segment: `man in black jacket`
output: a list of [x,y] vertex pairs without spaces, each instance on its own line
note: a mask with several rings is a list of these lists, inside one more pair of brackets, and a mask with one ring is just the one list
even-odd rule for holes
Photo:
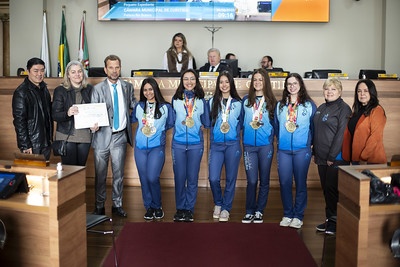
[[232,71],[228,65],[220,62],[221,59],[220,52],[217,48],[212,48],[208,50],[208,63],[207,63],[199,69],[199,72],[216,72],[229,71],[232,75]]
[[18,147],[22,153],[33,154],[43,154],[47,161],[50,157],[52,135],[53,131],[53,124],[51,114],[51,97],[46,84],[43,80],[45,72],[45,65],[44,61],[38,58],[31,58],[27,63],[28,78],[27,76],[14,92],[12,102],[13,122],[16,133]]

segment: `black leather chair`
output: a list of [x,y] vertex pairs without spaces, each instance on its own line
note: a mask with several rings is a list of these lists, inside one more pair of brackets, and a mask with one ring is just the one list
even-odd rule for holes
[[106,73],[104,71],[104,67],[90,67],[88,71],[88,77],[107,77]]
[[342,71],[338,69],[316,69],[312,70],[312,78],[317,79],[327,79],[328,77],[328,73],[342,73]]
[[[115,237],[114,230],[112,226],[112,220],[110,217],[103,215],[97,215],[89,213],[87,213],[86,216],[86,228],[87,232],[93,233],[97,233],[105,235],[107,234],[111,234],[112,238],[112,244],[114,252],[114,258],[115,266],[117,267],[118,265],[117,255],[115,243]],[[111,223],[111,229],[107,230],[93,229],[91,228],[94,228],[100,224],[107,221]]]
[[381,74],[386,74],[386,72],[385,70],[381,70],[365,69],[361,69],[359,73],[359,79],[378,79],[378,75]]

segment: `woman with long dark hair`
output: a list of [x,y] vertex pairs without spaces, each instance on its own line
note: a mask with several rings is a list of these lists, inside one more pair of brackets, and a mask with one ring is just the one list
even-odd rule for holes
[[160,219],[164,217],[164,213],[162,209],[160,179],[160,174],[164,166],[165,158],[166,131],[173,127],[174,117],[173,111],[171,105],[166,101],[162,95],[157,82],[154,78],[147,78],[143,80],[140,91],[140,99],[131,115],[131,123],[138,122],[135,139],[135,146],[134,151],[135,161],[138,171],[141,185],[143,202],[146,210],[144,217],[145,220]]
[[174,216],[174,221],[179,222],[185,221],[190,222],[194,222],[194,209],[197,197],[198,183],[198,178],[200,169],[200,165],[204,149],[203,128],[208,127],[210,119],[208,106],[204,97],[204,92],[199,80],[198,74],[194,70],[190,69],[183,72],[180,79],[180,83],[172,99],[172,104],[175,115],[175,120],[172,144],[172,155],[174,176],[175,188],[175,197],[177,213]]
[[[228,71],[222,71],[219,75],[216,82],[216,88],[213,96],[209,102],[211,113],[210,148],[209,157],[209,179],[215,205],[214,207],[213,218],[223,222],[228,221],[234,197],[239,164],[241,156],[240,135],[242,124],[242,108],[241,99],[237,92],[233,77]],[[221,183],[221,173],[223,165],[225,165],[225,175],[226,179],[224,192],[222,192]]]
[[247,180],[246,197],[246,213],[242,220],[242,223],[263,223],[263,215],[268,199],[270,179],[270,173],[274,151],[273,140],[274,142],[274,132],[273,123],[275,108],[277,101],[272,91],[272,87],[268,73],[264,69],[260,68],[253,72],[248,93],[243,99],[242,105],[244,116],[243,131],[244,162]]
[[344,139],[342,148],[343,152],[343,158],[355,164],[383,164],[387,163],[386,153],[384,149],[383,138],[384,129],[386,122],[386,117],[384,109],[379,103],[376,87],[372,80],[366,79],[358,81],[355,88],[353,108],[352,109],[352,114],[344,133]]
[[[275,125],[277,141],[277,159],[281,196],[284,211],[285,212],[279,226],[288,227],[299,229],[303,224],[304,213],[307,203],[307,176],[312,154],[311,150],[313,134],[313,118],[316,111],[316,105],[308,94],[302,77],[296,73],[290,73],[285,80],[285,83],[282,98],[278,103],[276,107],[275,118]],[[293,178],[295,182],[296,192],[294,200],[292,190]]]

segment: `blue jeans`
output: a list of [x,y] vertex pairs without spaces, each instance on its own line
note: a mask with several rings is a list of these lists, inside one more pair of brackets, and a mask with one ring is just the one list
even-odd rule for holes
[[160,175],[164,165],[165,161],[165,146],[160,146],[155,148],[147,149],[141,149],[135,148],[134,153],[136,166],[138,171],[141,185],[143,202],[146,210],[149,208],[158,209],[162,207],[161,200],[161,196]]
[[173,169],[174,173],[175,191],[175,195],[176,209],[187,210],[194,212],[194,209],[196,201],[198,188],[198,181],[200,166],[201,161],[204,149],[202,145],[192,145],[188,146],[184,145],[173,145],[172,150]]
[[[288,151],[278,150],[277,157],[279,181],[280,181],[280,188],[281,196],[284,212],[284,217],[303,219],[305,210],[307,203],[307,176],[311,158],[311,149],[309,148],[293,151]],[[296,195],[293,204],[293,196],[292,189],[294,176],[296,191]]]
[[[236,182],[237,178],[239,164],[241,156],[241,147],[239,142],[237,142],[228,145],[224,143],[218,144],[212,144],[209,154],[209,179],[215,205],[220,206],[222,210],[230,211],[232,207],[232,203],[234,198]],[[221,180],[221,175],[222,167],[225,163],[225,173],[226,181],[224,193],[222,195]]]
[[[267,203],[269,193],[270,181],[270,173],[273,156],[274,152],[274,148],[271,144],[267,146],[261,146],[257,147],[249,146],[244,146],[244,162],[246,173],[247,178],[246,199],[246,214],[253,214],[257,211],[263,213]],[[258,200],[257,197],[257,190],[258,180],[260,181],[259,185]]]

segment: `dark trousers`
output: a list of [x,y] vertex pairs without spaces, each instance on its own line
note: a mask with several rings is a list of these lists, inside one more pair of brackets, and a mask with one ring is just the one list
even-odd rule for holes
[[335,162],[335,164],[331,166],[325,165],[318,165],[318,171],[320,179],[321,185],[324,195],[326,205],[325,209],[326,215],[326,219],[335,219],[337,215],[338,191],[338,167],[337,163],[340,163],[340,165],[349,165],[345,162]]
[[66,156],[62,156],[61,159],[62,164],[67,165],[69,165],[86,166],[86,162],[88,157],[90,147],[90,143],[80,143],[68,142],[67,145],[67,154]]

